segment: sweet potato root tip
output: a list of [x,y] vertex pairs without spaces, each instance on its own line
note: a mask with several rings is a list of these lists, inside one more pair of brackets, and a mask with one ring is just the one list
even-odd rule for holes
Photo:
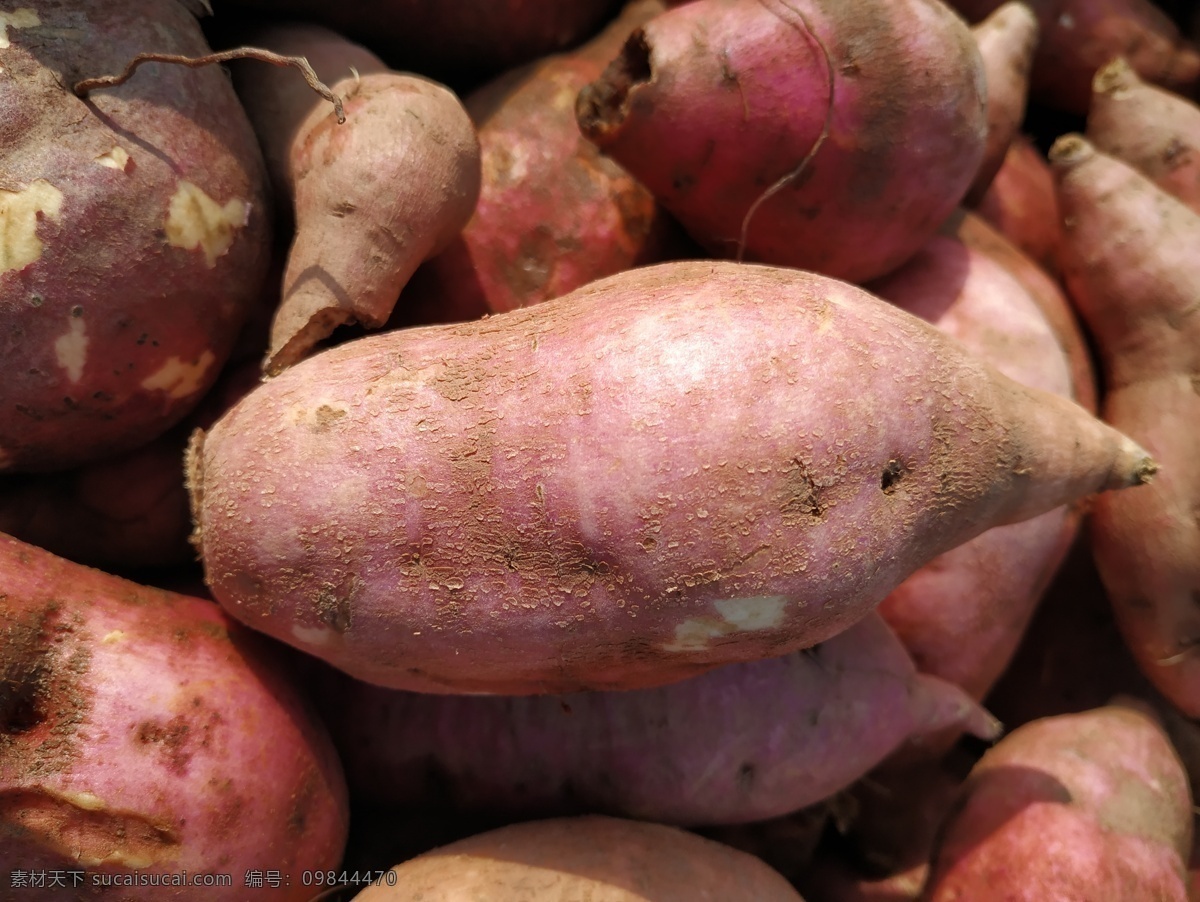
[[[331,336],[338,327],[353,324],[360,321],[349,310],[325,308],[312,313],[307,320],[277,348],[272,348],[263,363],[263,371],[269,377],[277,376],[309,355],[319,343]],[[381,323],[364,321],[363,325],[377,329]]]
[[1096,149],[1081,135],[1074,133],[1062,136],[1055,141],[1050,150],[1048,156],[1049,161],[1056,169],[1066,169],[1077,165],[1085,161],[1094,155]]
[[1115,94],[1122,90],[1134,87],[1140,80],[1128,62],[1122,57],[1118,57],[1098,70],[1093,80],[1092,88],[1094,93],[1101,94]]
[[339,124],[344,123],[346,119],[341,99],[319,79],[305,57],[280,55],[261,48],[240,47],[195,57],[151,52],[137,54],[120,74],[83,79],[75,84],[73,91],[79,98],[84,98],[93,90],[118,86],[128,81],[144,62],[155,62],[177,64],[192,68],[227,62],[234,59],[253,59],[283,67],[290,66],[299,70],[311,88],[332,104]]
[[620,53],[608,66],[599,80],[581,89],[576,102],[576,114],[581,130],[594,141],[620,126],[625,116],[629,94],[639,84],[651,81],[654,75],[650,59],[651,50],[643,29],[639,28],[627,40]]

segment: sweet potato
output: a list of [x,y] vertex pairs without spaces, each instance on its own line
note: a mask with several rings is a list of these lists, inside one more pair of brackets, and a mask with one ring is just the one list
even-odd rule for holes
[[[346,794],[340,767],[326,733],[288,682],[278,650],[228,618],[213,603],[150,589],[58,558],[0,534],[0,581],[4,592],[0,654],[0,860],[25,872],[64,872],[68,889],[13,889],[11,898],[146,900],[245,900],[244,873],[249,869],[289,872],[333,867],[340,861],[347,828]],[[287,887],[254,889],[257,898],[307,901],[313,893],[294,878]],[[184,875],[233,874],[231,886],[175,884]],[[80,872],[86,884],[71,891],[72,871]]]
[[[920,670],[957,684],[980,700],[1007,666],[1041,596],[1071,543],[1080,518],[1063,507],[1023,522],[995,528],[943,554],[909,577],[882,602],[880,611],[914,657]],[[872,284],[872,291],[934,324],[1014,380],[1070,398],[1072,387],[1067,357],[1045,317],[1021,284],[993,259],[953,238],[938,236],[900,270]]]
[[[1036,12],[1042,33],[1031,74],[1032,99],[1080,115],[1087,114],[1091,98],[1091,80],[1098,69],[1120,55],[1126,57],[1142,77],[1183,93],[1194,89],[1200,79],[1200,55],[1192,45],[1184,40],[1175,24],[1150,0],[1023,0]],[[1004,0],[951,0],[951,4],[973,21],[979,21],[998,7]]]
[[1063,265],[1068,287],[1099,348],[1108,388],[1102,411],[1106,420],[1140,437],[1164,461],[1164,479],[1118,503],[1098,499],[1091,516],[1092,549],[1120,627],[1141,667],[1159,690],[1190,717],[1200,716],[1200,658],[1193,651],[1200,638],[1200,523],[1200,483],[1194,463],[1200,413],[1200,311],[1194,286],[1200,282],[1200,262],[1194,253],[1200,237],[1200,216],[1131,168],[1099,151],[1079,135],[1061,138],[1052,153],[1064,221]]
[[987,82],[987,138],[983,158],[964,200],[965,205],[975,206],[983,196],[1005,160],[1007,152],[1019,130],[1025,113],[1030,73],[1038,40],[1038,21],[1027,4],[1018,0],[1010,0],[999,7],[972,30],[979,47]]
[[424,691],[552,692],[661,685],[721,664],[782,654],[823,641],[855,622],[919,565],[994,525],[1026,519],[1088,493],[1140,482],[1155,468],[1140,449],[1069,401],[1011,382],[930,326],[853,286],[807,272],[697,260],[630,270],[546,303],[471,323],[385,333],[332,348],[252,391],[188,450],[196,539],[214,595],[237,617],[371,683]]
[[1057,274],[1059,267],[1057,257],[1061,236],[1061,224],[1054,188],[1054,180],[1048,164],[1040,150],[1026,136],[1018,136],[1010,146],[1004,162],[986,191],[973,210],[1050,274]]
[[600,902],[803,902],[785,879],[755,857],[674,827],[603,817],[593,816],[538,821],[505,827],[456,842],[396,866],[388,874],[356,897],[359,902],[450,902],[461,899],[485,899],[489,902],[565,902],[584,899]]
[[1192,801],[1183,767],[1156,719],[1136,706],[1112,705],[1083,713],[1042,719],[1016,729],[985,755],[971,772],[960,807],[945,827],[923,898],[931,902],[966,899],[1004,898],[1015,902],[1054,899],[1125,899],[1186,900],[1184,865],[1192,842]]
[[699,0],[669,10],[634,33],[601,78],[580,92],[576,111],[582,132],[644,183],[700,244],[716,255],[805,268],[856,282],[882,276],[916,252],[962,199],[982,159],[987,130],[984,73],[977,46],[966,24],[937,0],[842,2],[761,0]]
[[401,291],[420,263],[443,249],[468,221],[480,193],[479,145],[470,118],[455,95],[443,86],[419,77],[388,71],[382,60],[325,28],[300,24],[271,24],[242,33],[241,40],[285,55],[305,57],[334,93],[344,98],[346,122],[339,124],[330,106],[290,70],[267,67],[250,60],[236,69],[238,91],[263,146],[277,191],[293,203],[296,230],[283,278],[282,299],[273,321],[265,370],[273,375],[304,357],[338,326],[354,322],[376,329],[386,322]]
[[825,643],[792,655],[720,668],[669,686],[632,691],[493,698],[419,694],[385,689],[334,676],[326,686],[325,715],[344,762],[352,794],[399,806],[450,807],[522,816],[597,812],[684,825],[745,823],[780,816],[821,801],[846,788],[906,740],[952,727],[993,740],[998,725],[960,690],[939,679],[918,675],[908,654],[878,616],[871,615]]
[[1181,96],[1142,81],[1124,59],[1117,59],[1099,71],[1093,83],[1094,92],[1087,122],[1087,137],[1099,150],[1128,164],[1196,211],[1200,212],[1200,108]]
[[[432,295],[431,301],[459,309],[501,312],[562,295],[594,279],[663,258],[678,228],[644,186],[580,135],[574,114],[574,100],[580,89],[598,76],[632,30],[664,9],[660,0],[639,0],[591,42],[569,53],[549,57],[503,76],[471,94],[464,102],[478,128],[483,172],[480,198],[470,222],[448,249],[424,266],[423,279],[413,286]],[[414,302],[408,292],[400,304]]]
[[226,77],[216,69],[150,64],[120,86],[92,90],[83,100],[71,90],[82,79],[120,73],[137,53],[150,51],[195,56],[209,52],[196,20],[175,0],[142,0],[126,3],[29,1],[0,17],[0,115],[6,123],[0,134],[0,349],[6,372],[0,384],[0,471],[59,470],[146,444],[183,417],[213,383],[257,294],[269,260],[269,222],[262,160],[253,135]]

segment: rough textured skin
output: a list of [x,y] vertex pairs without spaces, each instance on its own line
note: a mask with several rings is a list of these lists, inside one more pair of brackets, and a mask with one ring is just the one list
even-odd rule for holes
[[1092,491],[1136,483],[1154,470],[1140,449],[1069,401],[1014,384],[922,321],[850,285],[796,270],[718,262],[677,262],[625,272],[546,303],[470,323],[386,333],[332,348],[253,391],[190,447],[190,473],[197,541],[214,594],[234,615],[371,683],[424,691],[556,692],[663,684],[720,664],[782,654],[818,643],[856,622],[917,566],[992,526],[1031,517]]
[[1026,136],[1020,135],[1013,139],[1002,166],[973,211],[988,222],[1047,272],[1054,275],[1058,273],[1058,248],[1061,241],[1061,218],[1058,213],[1053,177],[1048,164],[1041,152]]
[[1200,260],[1195,253],[1200,234],[1200,216],[1128,166],[1096,150],[1081,137],[1061,138],[1052,154],[1065,223],[1063,257],[1067,286],[1098,344],[1108,388],[1103,409],[1104,418],[1140,438],[1164,465],[1162,480],[1133,494],[1124,503],[1098,502],[1090,519],[1094,554],[1120,626],[1134,654],[1152,682],[1189,717],[1200,717],[1200,658],[1193,652],[1200,638],[1200,470],[1194,465],[1200,419],[1200,305],[1194,287],[1200,283]]
[[[1031,77],[1032,99],[1082,116],[1087,113],[1091,98],[1093,77],[1097,70],[1119,56],[1124,56],[1144,78],[1183,93],[1194,90],[1200,77],[1200,55],[1180,34],[1174,23],[1150,0],[1024,0],[1037,13],[1041,34]],[[1003,0],[951,0],[951,4],[974,22],[980,20],[997,8]]]
[[698,902],[804,902],[783,877],[755,857],[673,827],[595,816],[538,821],[506,827],[456,842],[394,867],[395,886],[379,881],[354,898],[359,902],[454,902],[465,899],[485,899],[489,902]]
[[[247,892],[240,879],[247,869],[276,869],[298,875],[301,869],[331,868],[339,862],[348,826],[343,776],[327,735],[288,684],[277,651],[226,616],[212,603],[145,587],[76,565],[0,534],[0,582],[5,592],[0,631],[0,859],[26,870],[87,869],[87,886],[68,896],[73,899],[245,901]],[[155,885],[94,887],[98,879],[173,878],[186,872],[235,874],[231,888]],[[294,879],[291,888],[254,890],[262,899],[307,900],[313,893]],[[67,898],[62,889],[12,891],[37,901]]]
[[[593,40],[572,52],[546,58],[503,76],[471,94],[464,102],[478,129],[482,158],[482,187],[473,218],[448,249],[424,266],[423,279],[414,285],[444,306],[502,312],[562,295],[592,280],[665,258],[679,229],[642,184],[580,134],[573,111],[578,90],[598,77],[631,31],[664,9],[660,0],[642,0],[630,4],[624,14]],[[402,306],[415,300],[406,292]]]
[[1087,138],[1101,151],[1126,163],[1196,211],[1200,213],[1200,107],[1178,95],[1142,81],[1124,59],[1118,59],[1099,71],[1094,81],[1094,94],[1087,122]]
[[339,125],[330,104],[309,89],[293,70],[246,63],[240,68],[239,91],[271,164],[277,191],[293,203],[296,230],[283,277],[282,299],[273,321],[265,370],[273,375],[307,355],[338,326],[353,322],[374,329],[385,324],[404,286],[422,261],[442,250],[469,220],[480,192],[480,149],[471,120],[457,97],[445,87],[419,77],[387,71],[382,62],[342,37],[317,26],[281,24],[247,32],[246,42],[288,55],[306,56],[316,72],[344,102],[346,121]]
[[969,206],[976,206],[987,190],[1000,168],[1024,118],[1031,70],[1039,35],[1037,20],[1027,3],[1010,0],[972,29],[979,48],[987,82],[987,138],[984,155],[964,201]]
[[5,16],[0,56],[0,353],[6,372],[0,384],[0,471],[61,469],[144,444],[181,419],[213,383],[256,296],[270,256],[261,154],[227,79],[219,69],[148,64],[124,85],[77,98],[70,90],[82,78],[119,73],[138,51],[199,55],[209,52],[195,19],[175,0],[137,0],[129,3],[29,1]]
[[422,694],[389,690],[334,676],[325,688],[325,718],[339,748],[353,794],[384,804],[493,811],[508,817],[593,812],[685,825],[736,824],[778,817],[829,798],[862,776],[905,740],[950,727],[995,739],[999,726],[957,687],[918,675],[909,654],[874,613],[823,644],[791,655],[724,667],[669,686],[632,691],[493,698]]
[[985,755],[972,771],[959,809],[945,827],[923,899],[933,902],[973,899],[999,899],[1034,902],[1052,899],[1093,899],[1186,900],[1184,865],[1192,843],[1191,797],[1184,770],[1165,733],[1152,716],[1133,706],[1114,705],[1082,713],[1042,719],[1016,729]]
[[457,0],[343,0],[332,4],[322,0],[214,0],[213,5],[218,22],[246,12],[268,13],[273,19],[294,18],[317,22],[367,46],[385,58],[394,69],[419,72],[461,87],[543,56],[572,47],[598,30],[620,5],[620,0]]
[[636,31],[602,77],[580,92],[577,114],[582,132],[645,184],[697,240],[715,254],[799,267],[858,282],[882,276],[913,254],[962,199],[980,164],[987,132],[984,73],[977,46],[967,26],[943,4],[923,0],[853,3],[833,0],[698,0],[672,9]]
[[[957,684],[980,700],[1009,663],[1041,595],[1067,551],[1078,526],[1079,517],[1064,507],[1017,524],[997,527],[947,552],[913,574],[886,598],[879,609],[915,659],[920,670]],[[953,238],[935,236],[917,256],[898,271],[871,285],[876,294],[932,323],[1012,379],[1070,398],[1072,389],[1068,359],[1043,313],[1018,281],[993,259]]]

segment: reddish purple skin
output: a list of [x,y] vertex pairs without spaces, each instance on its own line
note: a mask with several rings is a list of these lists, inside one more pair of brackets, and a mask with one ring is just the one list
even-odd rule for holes
[[[270,242],[262,160],[252,131],[225,76],[218,67],[145,66],[125,85],[97,90],[84,101],[67,90],[79,79],[119,73],[136,53],[151,50],[194,56],[209,52],[195,18],[176,0],[142,0],[127,3],[30,1],[41,25],[6,29],[11,46],[0,51],[0,168],[5,192],[25,192],[40,179],[62,194],[60,203],[29,220],[42,247],[31,262],[0,267],[0,357],[6,364],[0,387],[0,472],[61,469],[145,444],[182,418],[213,383],[265,278]],[[204,248],[181,246],[168,225],[172,200],[183,182],[193,183],[218,206],[244,203],[226,249],[209,259]],[[21,228],[11,222],[4,235],[5,246]]]
[[939,680],[918,677],[911,659],[886,625],[873,614],[815,648],[782,657],[724,667],[669,686],[634,691],[491,698],[407,693],[337,678],[327,686],[326,720],[339,746],[353,793],[373,802],[407,806],[450,804],[456,809],[489,809],[507,816],[595,811],[685,825],[745,823],[780,816],[826,799],[858,779],[907,738],[953,724],[993,737],[993,722],[959,690]]
[[193,508],[208,584],[233,615],[371,683],[424,691],[551,692],[660,685],[721,664],[782,654],[823,641],[853,623],[920,564],[995,524],[1023,519],[1100,488],[1125,484],[1144,462],[1140,451],[1072,403],[1016,384],[978,361],[932,327],[852,286],[795,270],[714,262],[668,263],[620,274],[544,304],[470,323],[420,328],[367,337],[324,352],[252,391],[189,449]]
[[944,6],[923,0],[849,4],[839,0],[811,0],[790,4],[775,0],[697,0],[663,13],[634,35],[601,79],[581,91],[577,111],[582,131],[648,187],[700,243],[719,256],[736,257],[747,213],[773,184],[788,182],[754,211],[747,235],[744,258],[816,271],[853,281],[866,281],[894,269],[918,249],[963,198],[982,160],[987,129],[983,67],[975,40],[964,23]]
[[[248,897],[240,879],[248,868],[293,874],[292,887],[254,889],[255,898],[306,901],[313,892],[299,883],[300,870],[331,868],[340,862],[349,822],[341,768],[327,735],[289,683],[279,651],[228,618],[211,602],[144,587],[55,557],[0,534],[0,579],[5,591],[0,654],[0,859],[27,870],[79,869],[126,878],[132,874],[227,873],[235,875],[232,887],[111,887],[87,899],[243,901]],[[63,899],[61,890],[21,892],[29,899]]]

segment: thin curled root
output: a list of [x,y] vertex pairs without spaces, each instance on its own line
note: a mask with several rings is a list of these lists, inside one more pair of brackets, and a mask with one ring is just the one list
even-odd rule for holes
[[241,47],[196,57],[150,52],[141,53],[135,56],[120,74],[83,79],[74,85],[74,94],[82,98],[93,90],[121,85],[128,81],[140,65],[146,62],[156,62],[182,65],[191,68],[226,62],[235,59],[252,59],[283,67],[291,66],[298,69],[313,90],[332,103],[339,124],[344,123],[346,118],[341,100],[319,79],[306,58],[299,56],[285,56],[262,48]]
[[766,189],[751,205],[743,219],[735,260],[743,263],[750,224],[761,205],[781,190],[804,171],[829,136],[834,108],[835,92],[835,69],[832,58],[827,47],[813,29],[805,13],[783,1],[782,5],[799,18],[806,33],[819,47],[826,61],[828,74],[829,92],[826,114],[821,131],[811,149],[794,169],[786,173]]

